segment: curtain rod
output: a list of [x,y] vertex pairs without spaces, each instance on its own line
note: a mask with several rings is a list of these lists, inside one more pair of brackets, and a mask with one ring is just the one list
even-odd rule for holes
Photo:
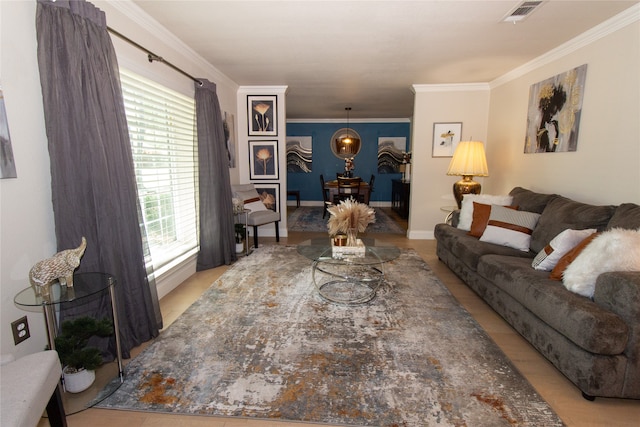
[[157,61],[161,62],[187,77],[202,86],[203,82],[197,79],[186,72],[167,61],[163,58],[161,56],[157,55],[139,44],[120,33],[113,29],[107,26],[107,30],[114,35],[122,39],[130,44],[147,53],[147,57],[149,62]]

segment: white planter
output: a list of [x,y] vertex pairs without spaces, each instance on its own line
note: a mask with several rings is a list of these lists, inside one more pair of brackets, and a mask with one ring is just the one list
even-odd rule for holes
[[242,253],[244,250],[244,244],[242,243],[235,243],[236,253]]
[[95,370],[86,370],[84,369],[77,372],[67,373],[66,368],[63,370],[64,382],[64,387],[65,391],[72,393],[78,393],[83,391],[87,389],[92,385],[95,380]]

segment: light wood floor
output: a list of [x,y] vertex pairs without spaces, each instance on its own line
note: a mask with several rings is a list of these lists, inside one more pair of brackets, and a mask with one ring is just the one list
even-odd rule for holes
[[[598,398],[592,403],[582,398],[580,391],[576,388],[463,283],[435,256],[435,240],[410,240],[398,235],[376,234],[375,237],[383,239],[402,248],[412,248],[417,251],[457,299],[473,316],[567,425],[583,427],[596,426],[640,426],[640,400],[630,400]],[[212,427],[293,426],[311,426],[315,424],[213,417],[172,415],[98,409],[89,409],[67,418],[69,427],[101,426],[143,427],[185,427],[208,426]],[[207,289],[228,267],[224,266],[195,274],[172,292],[161,300],[165,328],[169,325]],[[289,233],[288,238],[281,238],[280,245],[295,244],[312,237],[320,237],[326,234],[302,233]],[[260,243],[276,243],[274,238],[260,238]],[[42,419],[39,426],[48,426],[48,420]]]

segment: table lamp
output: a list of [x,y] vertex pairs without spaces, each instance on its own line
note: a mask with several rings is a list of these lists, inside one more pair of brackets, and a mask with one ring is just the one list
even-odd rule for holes
[[488,170],[483,142],[477,141],[461,141],[458,145],[454,153],[446,175],[456,175],[464,177],[459,181],[453,184],[453,189],[454,197],[459,208],[461,208],[461,204],[464,194],[480,194],[481,190],[481,184],[472,180],[473,176],[488,176]]

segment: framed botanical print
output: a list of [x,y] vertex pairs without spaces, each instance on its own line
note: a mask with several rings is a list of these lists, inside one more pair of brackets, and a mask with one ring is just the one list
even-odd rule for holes
[[247,95],[247,102],[248,132],[249,136],[277,136],[277,96],[263,96]]
[[260,198],[266,207],[271,210],[278,212],[279,211],[280,195],[280,184],[276,183],[255,183],[254,186]]
[[452,157],[461,139],[462,122],[452,122],[450,123],[434,123],[432,157]]
[[275,180],[279,179],[278,174],[278,141],[276,140],[265,141],[259,140],[250,140],[249,144],[250,180],[263,179]]

